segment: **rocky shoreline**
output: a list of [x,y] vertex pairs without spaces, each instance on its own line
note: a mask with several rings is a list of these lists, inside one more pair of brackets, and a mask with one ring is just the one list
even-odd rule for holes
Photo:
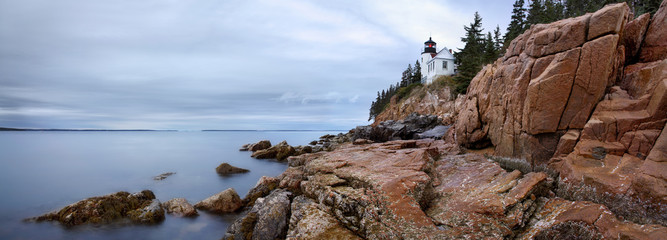
[[[326,135],[306,146],[291,146],[284,141],[273,146],[268,140],[244,145],[240,151],[251,151],[254,158],[287,161],[288,169],[276,177],[262,177],[243,199],[231,187],[192,206],[181,198],[161,204],[150,191],[132,194],[124,192],[87,199],[34,219],[58,221],[67,226],[91,223],[95,224],[126,219],[136,223],[155,223],[164,219],[164,211],[184,216],[196,215],[195,208],[218,214],[241,211],[241,215],[227,230],[224,239],[589,239],[667,239],[667,0],[655,14],[633,17],[626,3],[609,5],[597,12],[548,24],[535,25],[511,42],[505,56],[487,66],[473,79],[466,95],[448,102],[443,109],[433,109],[409,98],[400,103],[394,102],[375,124],[356,128],[345,134]],[[231,166],[221,165],[217,171],[227,173],[244,172]],[[405,113],[419,108],[427,114]]]

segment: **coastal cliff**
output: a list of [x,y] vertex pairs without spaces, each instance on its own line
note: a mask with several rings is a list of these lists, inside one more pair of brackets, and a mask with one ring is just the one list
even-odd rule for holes
[[[393,99],[389,107],[377,116],[374,127],[387,120],[400,120],[413,113],[437,115],[444,124],[453,124],[444,139],[402,140],[374,143],[368,140],[342,144],[332,151],[288,157],[289,168],[277,178],[263,178],[251,192],[254,204],[248,204],[244,214],[228,230],[225,239],[462,239],[667,239],[667,38],[667,0],[655,14],[634,17],[626,3],[610,5],[596,12],[548,24],[535,25],[511,42],[504,56],[483,68],[471,82],[466,94],[454,100],[445,88],[431,89],[425,87],[403,99]],[[475,152],[475,148],[486,148],[484,156]]]

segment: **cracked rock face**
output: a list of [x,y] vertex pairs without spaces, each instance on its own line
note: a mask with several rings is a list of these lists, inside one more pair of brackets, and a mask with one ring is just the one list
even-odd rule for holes
[[548,24],[535,25],[512,41],[504,57],[485,67],[471,82],[465,102],[455,124],[456,141],[463,146],[474,148],[489,140],[495,148],[495,155],[524,159],[533,170],[548,168],[558,175],[559,195],[574,200],[585,200],[607,205],[609,209],[627,219],[642,223],[667,224],[667,163],[664,156],[665,142],[659,140],[665,133],[667,116],[667,1],[663,1],[661,7],[653,16],[645,15],[630,20],[630,10],[625,3],[608,5],[597,12]]

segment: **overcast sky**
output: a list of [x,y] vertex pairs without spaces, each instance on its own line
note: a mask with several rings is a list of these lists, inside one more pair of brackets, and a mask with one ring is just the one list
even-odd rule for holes
[[377,92],[400,80],[401,72],[419,58],[424,43],[431,34],[438,47],[462,48],[463,25],[471,23],[475,10],[481,14],[485,31],[492,31],[498,24],[503,32],[510,20],[513,0],[420,1],[410,0],[382,1],[213,0],[0,0],[0,126],[26,128],[186,129],[347,129],[367,124],[368,109]]

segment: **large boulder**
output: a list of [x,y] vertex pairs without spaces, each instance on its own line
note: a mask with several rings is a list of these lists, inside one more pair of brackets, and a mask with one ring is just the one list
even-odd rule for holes
[[184,198],[174,198],[170,200],[163,203],[162,202],[162,206],[167,212],[167,213],[175,215],[181,217],[190,217],[197,216],[198,214],[195,208]]
[[153,224],[164,220],[164,211],[162,208],[160,201],[156,199],[152,199],[150,203],[146,206],[142,208],[135,209],[128,212],[128,216],[133,222]]
[[298,239],[309,240],[334,239],[363,239],[356,235],[350,230],[341,225],[334,216],[333,216],[326,211],[326,207],[319,204],[309,198],[302,196],[298,196],[292,201],[291,208],[291,216],[289,220],[289,225],[288,236]]
[[266,149],[270,147],[271,147],[271,142],[268,140],[262,140],[258,142],[249,146],[248,149],[253,152]]
[[282,189],[279,189],[272,192],[267,197],[258,199],[250,211],[243,216],[237,219],[227,230],[224,239],[284,239],[286,236],[290,211],[290,199],[293,194]]
[[198,209],[204,210],[215,213],[225,213],[234,212],[242,207],[243,205],[242,201],[239,196],[233,188],[229,188],[221,192],[203,200],[195,204],[194,207]]
[[294,147],[290,146],[286,141],[283,141],[278,144],[269,148],[261,150],[255,152],[250,156],[259,159],[272,159],[274,158],[280,161],[287,159],[287,157],[295,155],[297,153]]
[[243,198],[243,202],[245,206],[252,206],[258,198],[263,197],[267,195],[272,191],[278,187],[280,180],[272,177],[262,176],[253,188],[249,190],[248,194]]
[[249,172],[249,170],[241,168],[236,167],[231,165],[227,163],[222,163],[216,168],[216,172],[221,175],[226,175],[238,173],[244,173]]
[[156,223],[164,220],[164,212],[160,206],[160,202],[156,199],[152,191],[148,190],[132,194],[125,192],[118,192],[113,194],[102,196],[88,198],[65,207],[60,210],[31,219],[38,221],[57,221],[66,226],[73,226],[85,224],[106,224],[125,219],[129,219],[133,222],[138,223]]

